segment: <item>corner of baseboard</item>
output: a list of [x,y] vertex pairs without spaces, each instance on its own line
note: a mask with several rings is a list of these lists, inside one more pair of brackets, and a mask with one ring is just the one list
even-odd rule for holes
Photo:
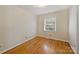
[[77,52],[75,48],[70,44],[71,47],[75,54],[77,54]]

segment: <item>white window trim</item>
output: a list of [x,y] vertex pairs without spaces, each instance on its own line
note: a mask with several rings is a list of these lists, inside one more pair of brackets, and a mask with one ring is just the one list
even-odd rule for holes
[[[46,16],[44,19],[44,31],[51,31],[55,32],[56,30],[56,17],[54,16],[48,16],[48,20]],[[52,28],[54,25],[55,30],[48,30],[46,29],[46,25],[50,25],[48,26],[52,25]],[[51,19],[54,20],[55,24],[46,24],[46,21]]]

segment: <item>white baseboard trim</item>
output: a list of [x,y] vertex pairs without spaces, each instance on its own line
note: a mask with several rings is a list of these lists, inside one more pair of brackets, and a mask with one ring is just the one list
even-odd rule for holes
[[69,43],[70,45],[75,54],[77,54],[77,52],[75,48],[74,48],[70,42]]
[[15,48],[15,47],[24,43],[27,41],[31,40],[33,38],[37,36],[32,36],[34,37],[29,38],[26,40],[22,42],[21,42],[18,44],[14,46],[4,50],[0,52],[0,54],[1,54],[13,48]]
[[50,39],[61,40],[59,41],[70,42],[67,40],[65,40],[53,37],[54,38],[50,37],[52,38],[40,35],[37,35],[40,37],[44,37]]
[[53,39],[61,41],[68,42],[70,41],[67,40],[60,39],[56,38],[53,38]]

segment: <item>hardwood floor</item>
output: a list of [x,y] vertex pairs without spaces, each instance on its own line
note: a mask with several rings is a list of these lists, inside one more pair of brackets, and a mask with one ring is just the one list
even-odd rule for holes
[[41,37],[37,37],[33,38],[33,39],[26,42],[8,51],[3,53],[4,54],[74,54],[74,53],[70,46],[68,42],[61,41],[52,39],[49,39]]

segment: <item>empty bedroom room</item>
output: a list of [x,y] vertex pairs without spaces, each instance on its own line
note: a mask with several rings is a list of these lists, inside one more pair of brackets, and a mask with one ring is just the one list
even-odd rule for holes
[[3,54],[73,54],[78,53],[77,36],[77,19],[76,14],[77,6],[61,5],[16,5],[14,6],[10,5],[6,5],[4,6],[0,6],[0,53]]

